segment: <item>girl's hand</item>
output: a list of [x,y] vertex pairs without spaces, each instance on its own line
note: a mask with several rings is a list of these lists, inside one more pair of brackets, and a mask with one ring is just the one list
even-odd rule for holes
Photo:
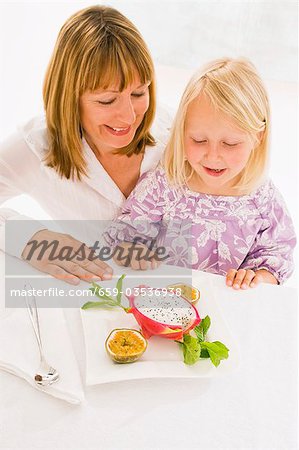
[[22,253],[22,258],[35,268],[56,278],[73,285],[79,284],[81,280],[88,282],[94,281],[111,279],[113,271],[111,267],[99,259],[94,252],[83,243],[68,235],[44,229],[34,234],[25,247]]
[[261,269],[256,271],[250,270],[241,269],[237,270],[231,268],[226,275],[226,285],[232,287],[237,290],[241,288],[242,289],[247,289],[248,287],[252,288],[257,286],[260,283],[278,284],[277,280],[270,272],[265,269]]

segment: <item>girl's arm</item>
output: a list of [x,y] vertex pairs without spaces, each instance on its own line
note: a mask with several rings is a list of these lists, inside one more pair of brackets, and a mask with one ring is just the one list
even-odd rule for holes
[[246,289],[249,287],[256,287],[260,282],[271,284],[278,284],[276,277],[272,273],[265,269],[259,269],[255,271],[251,269],[240,269],[238,270],[232,269],[227,272],[226,278],[226,282],[227,286],[231,286],[235,289]]
[[294,268],[293,255],[293,251],[296,244],[296,238],[293,223],[283,199],[278,191],[274,188],[272,196],[268,198],[265,204],[261,204],[260,208],[263,219],[263,224],[256,237],[253,245],[238,271],[229,271],[227,275],[227,284],[230,286],[243,288],[256,286],[260,282],[264,282],[274,284],[280,284],[286,281],[291,275]]
[[[163,213],[163,199],[161,193],[160,170],[156,170],[148,172],[142,176],[137,185],[123,206],[121,214],[113,221],[103,235],[103,239],[113,250],[114,260],[121,265],[130,266],[135,269],[143,269],[147,268],[144,258],[153,257],[156,249],[159,245],[161,234],[161,224]],[[141,260],[138,264],[133,256],[138,254]],[[151,268],[155,267],[152,263]]]

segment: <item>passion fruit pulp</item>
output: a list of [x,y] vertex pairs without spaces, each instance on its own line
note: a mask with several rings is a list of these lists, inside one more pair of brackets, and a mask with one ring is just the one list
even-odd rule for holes
[[168,288],[170,288],[174,290],[174,291],[179,290],[180,290],[181,294],[181,296],[193,304],[196,304],[200,297],[200,291],[196,288],[191,285],[180,283],[176,283],[178,284],[173,284],[168,286]]
[[139,331],[132,329],[114,329],[109,335],[105,343],[106,350],[108,354],[113,361],[117,363],[130,363],[134,362],[139,359],[147,348],[147,341],[144,337]]

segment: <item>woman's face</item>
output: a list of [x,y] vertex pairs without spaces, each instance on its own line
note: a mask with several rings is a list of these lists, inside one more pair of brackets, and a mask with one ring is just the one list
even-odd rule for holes
[[100,153],[108,153],[112,151],[129,145],[133,139],[137,129],[141,123],[149,106],[149,84],[142,84],[138,78],[124,90],[120,92],[116,82],[107,89],[100,89],[92,92],[88,91],[83,94],[80,98],[80,117],[85,136],[88,142],[93,144]]

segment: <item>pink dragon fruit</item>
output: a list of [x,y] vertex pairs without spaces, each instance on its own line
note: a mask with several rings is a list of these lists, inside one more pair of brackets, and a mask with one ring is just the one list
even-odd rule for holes
[[[149,290],[149,295],[143,295],[144,290],[136,296],[133,294],[128,297],[130,303],[130,307],[127,312],[132,313],[141,327],[143,336],[147,339],[154,335],[170,339],[181,340],[185,334],[199,324],[201,320],[196,308],[187,300],[177,295],[171,294],[171,291],[165,295],[162,289]],[[159,291],[161,295],[155,294],[155,291]],[[137,292],[139,288],[146,286],[138,286]]]

